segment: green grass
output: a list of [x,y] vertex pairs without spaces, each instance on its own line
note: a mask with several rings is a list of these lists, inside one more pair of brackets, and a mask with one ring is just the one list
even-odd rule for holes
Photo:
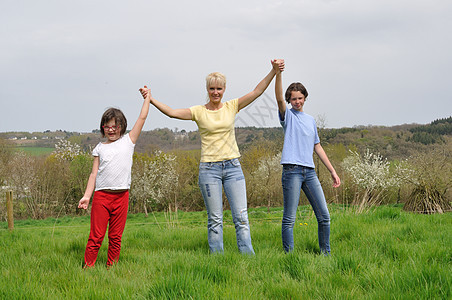
[[54,151],[56,149],[53,147],[42,147],[24,146],[18,146],[17,149],[23,151],[27,154],[32,155],[30,156],[35,156],[48,155]]
[[332,256],[326,258],[318,253],[316,218],[308,207],[300,207],[295,232],[295,253],[283,254],[280,237],[282,209],[277,207],[268,213],[266,209],[250,209],[251,230],[256,256],[239,255],[236,245],[235,234],[229,211],[225,212],[225,255],[211,255],[207,248],[206,212],[179,213],[175,222],[169,222],[169,216],[159,213],[154,216],[130,215],[124,232],[120,262],[108,271],[105,267],[108,238],[104,239],[95,268],[82,270],[83,256],[89,231],[89,217],[15,221],[15,230],[9,233],[6,222],[0,223],[0,299],[7,299],[233,299],[450,299],[452,282],[452,214],[420,215],[403,212],[400,207],[382,206],[373,211],[359,215],[340,206],[329,206],[332,218],[331,237]]

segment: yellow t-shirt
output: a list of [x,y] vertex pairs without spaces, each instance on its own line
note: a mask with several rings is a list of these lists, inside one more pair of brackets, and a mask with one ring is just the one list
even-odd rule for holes
[[203,105],[199,105],[191,107],[190,108],[192,119],[197,123],[201,138],[201,162],[214,162],[232,159],[240,157],[239,149],[236,142],[234,126],[235,121],[235,117],[238,111],[238,99],[234,99],[223,103],[223,105],[220,109],[215,111],[209,110]]

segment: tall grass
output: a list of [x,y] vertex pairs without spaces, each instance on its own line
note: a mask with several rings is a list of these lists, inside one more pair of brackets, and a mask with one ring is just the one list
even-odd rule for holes
[[451,299],[452,214],[420,215],[403,212],[399,206],[383,206],[363,214],[355,214],[352,209],[331,205],[332,226],[331,231],[332,256],[328,257],[320,255],[317,242],[317,229],[315,217],[309,207],[300,207],[295,230],[295,252],[283,254],[280,237],[282,209],[254,209],[249,212],[255,256],[240,255],[237,249],[234,229],[229,210],[225,214],[225,255],[211,255],[207,248],[206,212],[178,213],[177,223],[169,222],[162,212],[146,218],[142,215],[130,215],[124,233],[120,262],[108,271],[105,267],[108,239],[104,241],[95,268],[82,270],[84,250],[89,232],[89,217],[17,221],[13,232],[8,232],[6,223],[0,223],[0,299],[7,299],[179,299],[364,299]]

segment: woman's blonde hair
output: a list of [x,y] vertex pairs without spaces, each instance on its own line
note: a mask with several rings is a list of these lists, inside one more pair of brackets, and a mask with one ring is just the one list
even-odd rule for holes
[[226,88],[226,79],[225,75],[219,72],[214,72],[207,75],[206,80],[206,89],[208,90],[211,85],[216,83],[220,85],[224,88]]

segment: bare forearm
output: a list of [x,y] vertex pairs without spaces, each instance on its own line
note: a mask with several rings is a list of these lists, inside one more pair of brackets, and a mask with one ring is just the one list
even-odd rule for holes
[[135,124],[129,134],[131,141],[135,144],[141,132],[147,118],[149,111],[150,102],[149,99],[144,99],[142,107],[139,116]]
[[253,91],[239,98],[239,110],[245,107],[251,103],[256,99],[266,90],[276,73],[275,70],[272,69],[263,80],[260,81]]
[[341,182],[341,181],[335,170],[329,160],[322,146],[319,143],[314,146],[314,149],[317,154],[322,162],[330,172],[331,176],[333,180],[333,187],[336,188],[340,186]]
[[273,68],[267,75],[256,87],[253,92],[258,95],[257,96],[256,98],[260,96],[267,88],[276,74],[275,70]]
[[143,122],[145,121],[147,117],[149,112],[150,102],[151,101],[145,100],[144,99],[143,104],[138,119],[143,121]]
[[335,174],[336,172],[334,168],[328,158],[326,153],[323,148],[320,144],[316,144],[314,148],[314,149],[316,153],[319,157],[322,162],[332,175],[333,173]]
[[86,189],[83,197],[86,198],[90,199],[93,193],[95,188],[96,174],[91,173],[89,177]]
[[282,76],[281,72],[280,72],[276,74],[275,85],[275,94],[277,102],[279,112],[282,114],[284,114],[286,106],[285,103],[283,95],[282,82]]
[[169,117],[174,117],[173,114],[173,109],[167,105],[159,101],[152,97],[151,100],[151,104],[153,105],[160,111]]
[[152,97],[151,98],[151,104],[152,104],[160,111],[164,114],[171,118],[175,118],[183,120],[191,120],[191,113],[190,109],[187,108],[183,109],[173,109],[167,105],[159,101]]
[[181,109],[173,109],[167,105],[159,101],[152,97],[151,92],[151,91],[145,84],[144,88],[139,88],[141,95],[142,93],[143,98],[148,99],[151,104],[152,104],[160,111],[164,114],[171,118],[175,118],[183,120],[191,120],[191,112],[189,108]]
[[78,208],[87,209],[89,205],[90,200],[95,188],[95,185],[97,174],[99,167],[99,158],[98,156],[94,157],[94,158],[92,171],[89,177],[86,189],[84,195],[80,201],[79,200]]

